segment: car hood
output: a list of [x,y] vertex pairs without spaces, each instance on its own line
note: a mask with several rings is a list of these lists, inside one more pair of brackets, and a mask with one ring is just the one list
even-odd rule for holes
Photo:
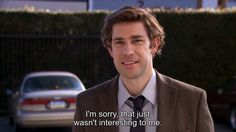
[[37,91],[25,93],[24,94],[23,96],[26,98],[38,98],[53,97],[77,97],[75,96],[81,92],[83,91],[80,90],[47,90],[43,91]]

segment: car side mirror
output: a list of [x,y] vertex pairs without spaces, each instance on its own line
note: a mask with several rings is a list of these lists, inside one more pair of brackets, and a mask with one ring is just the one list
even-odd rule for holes
[[223,90],[221,88],[217,90],[217,94],[221,95],[223,92]]

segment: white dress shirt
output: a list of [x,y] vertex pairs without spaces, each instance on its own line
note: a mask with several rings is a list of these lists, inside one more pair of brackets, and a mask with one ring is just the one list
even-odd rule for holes
[[[142,95],[146,98],[143,107],[143,112],[145,112],[148,117],[144,118],[144,120],[147,124],[145,127],[145,132],[155,132],[157,126],[153,125],[149,125],[150,121],[157,121],[157,93],[156,74],[153,68],[152,76],[143,90],[140,95]],[[118,93],[118,103],[119,121],[125,120],[128,121],[132,121],[132,117],[128,116],[121,116],[121,112],[125,112],[128,114],[127,112],[131,113],[132,111],[133,113],[133,105],[131,101],[127,99],[130,97],[133,97],[128,92],[120,77],[119,76]],[[120,125],[119,128],[119,132],[130,132],[130,125]]]

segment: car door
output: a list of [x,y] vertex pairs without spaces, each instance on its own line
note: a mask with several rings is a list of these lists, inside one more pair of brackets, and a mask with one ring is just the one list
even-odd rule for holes
[[228,119],[230,112],[231,108],[235,105],[236,107],[236,81],[233,79],[226,81],[223,85],[218,88],[214,93],[211,93],[210,106],[211,110],[213,111],[214,115]]

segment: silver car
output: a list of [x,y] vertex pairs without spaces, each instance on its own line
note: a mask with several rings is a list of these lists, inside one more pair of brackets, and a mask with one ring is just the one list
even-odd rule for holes
[[73,118],[76,106],[76,95],[85,90],[84,86],[77,76],[71,73],[67,72],[37,72],[31,73],[26,75],[20,87],[20,89],[13,94],[11,102],[11,115],[10,119],[15,125],[16,131],[21,131],[25,128],[53,127],[64,126],[64,127],[73,125]]

